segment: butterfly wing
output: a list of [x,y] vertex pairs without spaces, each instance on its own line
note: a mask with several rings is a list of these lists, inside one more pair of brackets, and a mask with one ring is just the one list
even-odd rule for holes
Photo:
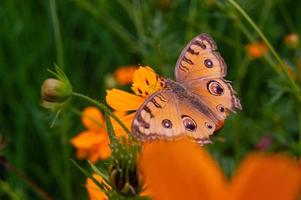
[[170,90],[165,90],[165,89],[155,93],[148,98],[142,106],[138,109],[132,125],[132,131],[134,136],[143,141],[148,141],[160,139],[167,139],[167,140],[179,138],[186,135],[187,136],[194,139],[199,145],[210,143],[210,139],[209,136],[215,131],[215,123],[206,115],[197,109],[192,108],[188,101],[179,100],[178,96]]
[[197,79],[189,82],[186,87],[191,92],[195,95],[200,96],[203,101],[204,101],[211,111],[213,111],[218,120],[223,120],[227,117],[230,112],[235,112],[235,109],[242,109],[240,102],[236,95],[235,91],[234,91],[230,82],[225,80],[222,78],[200,78],[202,79]]
[[132,124],[132,131],[135,136],[141,140],[172,139],[186,135],[201,145],[210,143],[210,137],[228,115],[228,111],[232,111],[236,108],[242,109],[239,100],[236,95],[229,82],[223,79],[226,75],[227,67],[223,59],[217,51],[217,46],[213,39],[207,34],[201,34],[194,38],[183,50],[177,62],[175,72],[176,80],[179,84],[169,82],[171,87],[166,86],[166,88],[151,95],[138,110]]
[[176,80],[182,83],[187,89],[187,90],[200,97],[205,102],[209,109],[213,111],[217,119],[224,120],[230,112],[227,111],[234,111],[236,108],[241,110],[241,105],[239,100],[229,81],[223,79],[227,73],[227,67],[225,62],[217,50],[217,46],[214,40],[208,34],[200,34],[193,39],[183,50],[176,64],[175,72]]
[[167,90],[160,90],[151,95],[140,107],[137,111],[133,121],[132,128],[132,132],[134,136],[143,141],[149,140],[162,139],[166,139],[177,138],[183,134],[183,129],[181,125],[181,119],[178,111],[177,100],[175,95],[171,91]]
[[217,46],[214,40],[207,34],[200,34],[191,40],[191,41],[183,50],[176,64],[175,75],[176,81],[184,83],[190,80],[202,78],[207,77],[225,77],[227,72],[227,66],[223,59],[217,51]]

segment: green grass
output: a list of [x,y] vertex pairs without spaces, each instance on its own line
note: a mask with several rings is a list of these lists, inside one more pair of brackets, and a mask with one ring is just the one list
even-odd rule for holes
[[[149,65],[162,75],[172,78],[175,63],[179,54],[188,41],[197,34],[204,32],[208,33],[215,39],[228,66],[228,79],[233,81],[233,85],[241,100],[243,110],[229,118],[217,136],[225,138],[223,143],[218,138],[208,148],[221,164],[226,172],[230,174],[245,154],[255,149],[255,145],[262,136],[267,135],[272,136],[272,146],[268,151],[285,151],[299,157],[301,151],[301,104],[296,91],[283,71],[277,72],[278,62],[272,53],[255,61],[246,56],[245,44],[261,39],[258,34],[238,11],[227,1],[217,1],[211,0],[201,1],[193,0],[189,1],[177,0],[170,2],[168,0],[134,1],[75,0],[67,1],[56,1],[56,6],[52,6],[54,1],[12,0],[0,2],[0,134],[7,140],[7,146],[1,153],[16,169],[28,178],[20,177],[15,170],[0,168],[0,199],[41,199],[40,194],[28,183],[28,179],[54,199],[86,199],[86,193],[84,187],[85,177],[68,159],[75,159],[74,152],[69,142],[70,138],[83,130],[78,116],[64,112],[53,129],[49,127],[53,116],[40,106],[40,87],[43,81],[49,74],[46,69],[53,67],[55,63],[61,65],[70,79],[75,90],[105,102],[105,76],[121,66],[135,64]],[[238,2],[254,21],[270,42],[282,59],[290,65],[299,79],[294,84],[300,89],[301,65],[300,45],[295,49],[289,49],[283,42],[283,37],[290,32],[301,33],[301,5],[291,1],[278,0],[272,1],[239,0]],[[89,104],[80,103],[75,105],[80,109]],[[161,2],[167,2],[164,7]]]

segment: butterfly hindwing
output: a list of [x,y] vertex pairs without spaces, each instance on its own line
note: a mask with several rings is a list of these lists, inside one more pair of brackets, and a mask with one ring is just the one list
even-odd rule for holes
[[219,120],[224,120],[228,115],[230,111],[235,112],[235,109],[241,109],[241,105],[239,100],[236,96],[236,94],[232,87],[231,82],[227,81],[222,78],[204,78],[202,79],[198,79],[191,81],[187,84],[187,89],[194,94],[201,97],[202,100],[204,101],[211,111],[213,111]]
[[225,77],[227,72],[227,67],[224,60],[217,51],[217,46],[213,39],[208,34],[200,34],[193,39],[183,50],[177,62],[175,72],[177,82],[178,80],[189,91],[196,95],[205,102],[206,106],[213,112],[218,120],[224,120],[230,112],[227,111],[233,111],[236,109],[241,109],[240,101],[236,96],[234,91],[229,81],[226,80],[222,77]]
[[147,99],[137,112],[132,125],[133,134],[139,139],[143,141],[147,141],[159,139],[175,139],[185,135],[191,138],[200,145],[210,143],[210,139],[209,136],[215,131],[215,123],[207,116],[199,110],[192,107],[187,100],[179,100],[179,97],[170,90],[165,90],[165,89],[155,93]]

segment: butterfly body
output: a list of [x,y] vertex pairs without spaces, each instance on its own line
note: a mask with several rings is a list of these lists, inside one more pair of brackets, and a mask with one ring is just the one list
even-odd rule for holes
[[240,103],[229,81],[222,78],[226,75],[226,65],[223,59],[217,51],[217,46],[211,37],[206,34],[200,34],[191,41],[183,50],[176,64],[175,73],[176,80],[164,79],[164,87],[147,98],[138,110],[132,124],[132,131],[134,136],[140,140],[144,141],[148,141],[160,139],[165,139],[169,140],[179,138],[184,136],[188,136],[201,145],[211,143],[210,137],[214,131],[220,128],[230,111],[234,111],[236,108],[241,109]]
[[191,92],[182,84],[178,82],[174,81],[170,79],[166,79],[165,82],[164,87],[165,85],[164,89],[171,90],[176,96],[179,101],[185,101],[192,106],[192,108],[196,109],[208,116],[211,116],[215,121],[215,119],[218,120],[218,118],[213,114],[215,113],[211,111],[202,99],[202,97]]

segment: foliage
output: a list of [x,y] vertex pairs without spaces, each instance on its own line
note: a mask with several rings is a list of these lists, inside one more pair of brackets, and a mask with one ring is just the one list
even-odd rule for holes
[[[271,53],[257,59],[250,58],[244,48],[247,44],[262,40],[240,13],[227,1],[206,0],[202,1],[192,0],[188,1],[180,0],[122,1],[88,0],[56,1],[13,0],[0,2],[0,18],[1,22],[0,41],[0,135],[4,136],[7,144],[0,156],[5,156],[6,162],[15,167],[0,166],[1,170],[0,199],[5,198],[39,199],[44,197],[38,190],[46,192],[54,199],[85,199],[87,195],[82,185],[86,179],[68,159],[74,158],[74,152],[68,140],[82,130],[78,116],[64,113],[58,119],[54,128],[49,128],[53,118],[40,105],[40,86],[49,74],[46,69],[57,64],[62,67],[77,90],[104,101],[107,77],[115,71],[119,66],[139,64],[152,66],[156,71],[167,77],[173,77],[174,65],[184,45],[194,36],[203,32],[209,33],[216,41],[220,51],[228,66],[228,79],[233,81],[233,85],[242,103],[243,111],[231,116],[208,148],[214,155],[229,175],[233,172],[238,163],[247,152],[256,149],[256,145],[263,136],[269,136],[272,141],[269,151],[285,151],[299,157],[301,151],[301,103],[283,71],[278,71],[279,63]],[[284,43],[284,37],[292,32],[300,35],[301,5],[292,0],[254,1],[239,0],[238,2],[251,17],[262,31],[288,66],[292,79],[300,89],[301,73],[300,45],[291,47]],[[76,102],[80,108],[88,105]],[[27,177],[21,176],[14,168]],[[101,163],[99,167],[103,167],[107,163]],[[32,187],[33,182],[38,188]]]

